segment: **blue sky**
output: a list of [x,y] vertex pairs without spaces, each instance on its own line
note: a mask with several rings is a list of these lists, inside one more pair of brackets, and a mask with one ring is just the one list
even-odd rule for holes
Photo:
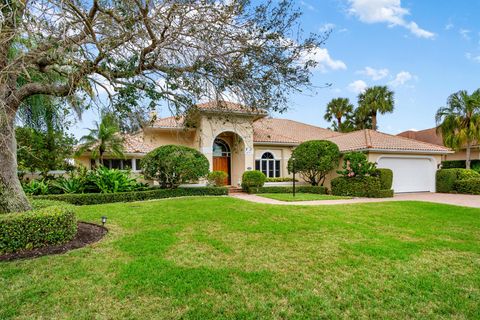
[[[412,0],[408,1],[394,0],[297,0],[297,4],[304,14],[301,19],[301,25],[306,33],[332,29],[331,35],[323,47],[314,54],[319,64],[313,75],[313,84],[318,88],[309,93],[291,96],[290,110],[285,113],[273,116],[291,119],[325,127],[330,125],[323,120],[326,104],[334,97],[348,97],[355,105],[359,91],[366,86],[387,85],[395,92],[395,113],[379,116],[379,131],[395,134],[408,129],[422,129],[434,126],[434,115],[437,109],[444,104],[450,94],[462,89],[472,91],[480,87],[480,20],[478,16],[480,9],[480,0]],[[91,127],[96,115],[90,111],[72,130],[78,138],[86,132],[85,128]],[[326,83],[332,83],[331,88],[320,88]]]

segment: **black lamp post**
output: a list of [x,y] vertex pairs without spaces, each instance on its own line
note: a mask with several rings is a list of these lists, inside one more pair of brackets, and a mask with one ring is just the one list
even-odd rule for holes
[[292,156],[291,158],[292,162],[292,166],[293,180],[293,190],[292,188],[293,193],[293,197],[295,197],[296,190],[296,186],[295,171],[295,156]]

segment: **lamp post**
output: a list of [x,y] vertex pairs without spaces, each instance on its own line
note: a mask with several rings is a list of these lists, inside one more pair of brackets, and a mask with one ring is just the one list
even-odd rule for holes
[[107,221],[107,217],[106,216],[102,216],[101,219],[103,227]]
[[296,190],[296,186],[295,171],[295,156],[292,156],[291,161],[292,159],[292,165],[293,181],[293,190],[292,188],[293,193],[293,197],[295,197]]

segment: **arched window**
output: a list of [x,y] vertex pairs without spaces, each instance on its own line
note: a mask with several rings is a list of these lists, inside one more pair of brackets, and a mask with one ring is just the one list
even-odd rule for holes
[[214,140],[213,149],[213,156],[216,157],[230,157],[231,154],[230,149],[228,145],[224,140],[218,138]]
[[274,156],[271,152],[266,152],[262,154],[261,158],[256,160],[255,163],[255,169],[261,171],[268,177],[280,177],[280,170],[281,166],[280,164],[280,160],[276,160]]

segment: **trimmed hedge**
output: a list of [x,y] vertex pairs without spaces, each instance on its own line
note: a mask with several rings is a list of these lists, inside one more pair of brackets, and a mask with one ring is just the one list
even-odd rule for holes
[[18,213],[13,213],[4,215],[0,215],[0,253],[7,253],[21,250],[38,248],[48,245],[58,245],[70,241],[75,237],[77,230],[77,220],[73,210],[72,206],[65,205],[63,206],[52,206],[41,209]]
[[217,187],[194,187],[190,188],[164,189],[159,189],[144,191],[140,191],[116,193],[104,194],[99,193],[89,194],[70,194],[50,195],[34,196],[33,199],[38,199],[62,201],[76,205],[87,205],[120,202],[125,202],[140,201],[154,199],[170,198],[188,196],[206,196],[227,195],[228,191],[227,188]]
[[393,181],[393,172],[391,169],[383,168],[377,168],[375,171],[374,175],[378,177],[380,180],[382,190],[391,190]]
[[265,173],[264,175],[261,171],[255,170],[251,171],[245,171],[242,176],[242,181],[241,185],[242,189],[246,190],[246,191],[251,188],[258,188],[263,186],[265,182],[266,178]]
[[[261,187],[257,188],[253,187],[248,189],[247,192],[256,194],[265,193],[293,193],[293,186],[268,186],[266,187]],[[295,190],[298,193],[327,194],[327,188],[323,186],[296,186]]]
[[455,185],[456,182],[460,180],[465,180],[476,179],[480,178],[480,174],[474,170],[470,170],[458,168],[454,169],[441,169],[436,172],[436,191],[442,193],[448,193],[457,191]]
[[361,177],[337,177],[331,181],[332,193],[333,195],[342,196],[365,197],[369,197],[374,198],[379,197],[381,198],[389,196],[393,196],[393,190],[383,190],[381,184],[380,178],[372,176],[365,176]]
[[480,178],[471,178],[473,179],[458,180],[456,181],[454,186],[456,191],[460,193],[467,194],[471,194],[480,195]]
[[[448,161],[442,161],[441,166],[442,164],[442,169],[447,169],[458,168],[465,169],[466,167],[466,161],[464,160],[450,160]],[[476,159],[472,159],[474,160],[471,160],[471,165],[472,169],[473,169],[480,166],[480,160]]]
[[[289,177],[267,177],[265,181],[266,182],[293,182],[293,178]],[[294,179],[296,180],[297,183],[298,181],[298,179]]]

